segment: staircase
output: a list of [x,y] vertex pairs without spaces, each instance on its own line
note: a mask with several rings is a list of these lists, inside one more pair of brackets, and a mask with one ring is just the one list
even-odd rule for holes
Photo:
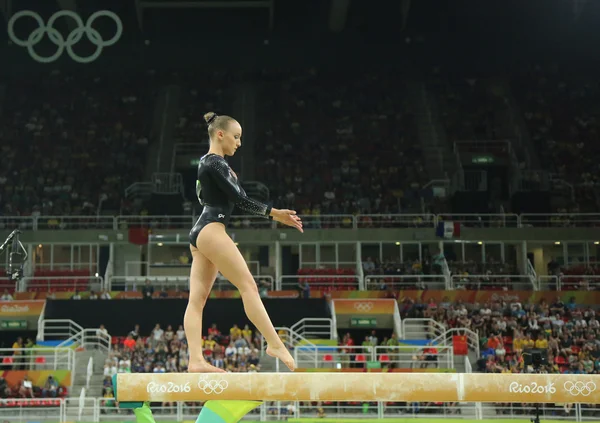
[[[76,352],[75,357],[75,375],[70,392],[70,397],[79,397],[82,388],[86,388],[86,397],[101,397],[103,394],[103,369],[104,363],[108,355],[108,351],[97,349],[91,349]],[[87,385],[88,369],[92,372],[90,380],[89,387]],[[90,369],[90,359],[92,360]]]

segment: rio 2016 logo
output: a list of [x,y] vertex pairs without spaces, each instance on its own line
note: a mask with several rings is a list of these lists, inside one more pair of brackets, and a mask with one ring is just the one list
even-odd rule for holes
[[176,384],[169,382],[165,384],[161,384],[153,382],[149,382],[146,389],[148,393],[177,393],[182,392],[187,393],[191,392],[191,387],[189,383],[181,384]]
[[517,382],[512,382],[509,386],[509,393],[525,393],[548,394],[552,394],[556,393],[556,388],[554,387],[554,383],[550,383],[547,385],[540,385],[534,382],[527,384],[520,384]]

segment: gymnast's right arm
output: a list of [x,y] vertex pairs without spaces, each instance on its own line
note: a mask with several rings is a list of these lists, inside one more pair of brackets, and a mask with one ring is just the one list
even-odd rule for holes
[[270,216],[272,208],[269,206],[246,196],[239,188],[237,183],[231,173],[228,165],[222,157],[214,155],[207,158],[207,164],[210,174],[220,189],[225,192],[228,198],[237,205],[241,209],[252,214],[266,217]]

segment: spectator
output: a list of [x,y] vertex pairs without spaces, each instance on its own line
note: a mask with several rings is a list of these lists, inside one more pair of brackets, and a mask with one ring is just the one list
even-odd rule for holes
[[109,336],[108,332],[104,325],[102,323],[99,328],[96,332],[97,332],[97,336]]
[[94,291],[90,291],[90,294],[89,299],[92,300],[97,300],[98,298],[98,297]]
[[58,382],[52,377],[54,376],[49,376],[45,385],[43,389],[42,390],[42,396],[47,398],[48,397],[56,398],[58,392],[59,386]]
[[301,279],[298,285],[298,286],[300,293],[300,298],[305,299],[311,298],[310,297],[310,286],[306,280]]
[[18,391],[21,398],[28,398],[26,397],[32,398],[34,397],[33,390],[33,385],[28,376],[25,376],[20,385],[19,384],[19,389]]
[[0,376],[0,398],[8,398],[11,394],[11,390],[8,385],[7,381],[3,378],[5,377]]
[[151,284],[150,280],[146,280],[145,285],[142,289],[142,292],[143,298],[148,300],[152,299],[154,292],[154,288]]
[[78,290],[75,290],[75,292],[73,296],[70,298],[73,300],[80,300],[82,299],[81,295],[80,295]]
[[125,340],[124,342],[124,346],[128,349],[132,351],[134,350],[136,342],[130,333]]
[[5,289],[3,294],[0,298],[1,301],[13,301],[14,299],[13,297],[8,290],[9,289]]

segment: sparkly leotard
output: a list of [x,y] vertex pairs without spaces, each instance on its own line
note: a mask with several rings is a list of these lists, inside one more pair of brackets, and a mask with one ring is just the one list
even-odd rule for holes
[[217,222],[227,225],[235,206],[251,214],[269,218],[271,207],[248,197],[223,157],[212,153],[204,156],[199,161],[196,186],[196,191],[200,204],[204,206],[202,213],[189,234],[190,243],[197,248],[196,241],[199,233],[208,223]]

